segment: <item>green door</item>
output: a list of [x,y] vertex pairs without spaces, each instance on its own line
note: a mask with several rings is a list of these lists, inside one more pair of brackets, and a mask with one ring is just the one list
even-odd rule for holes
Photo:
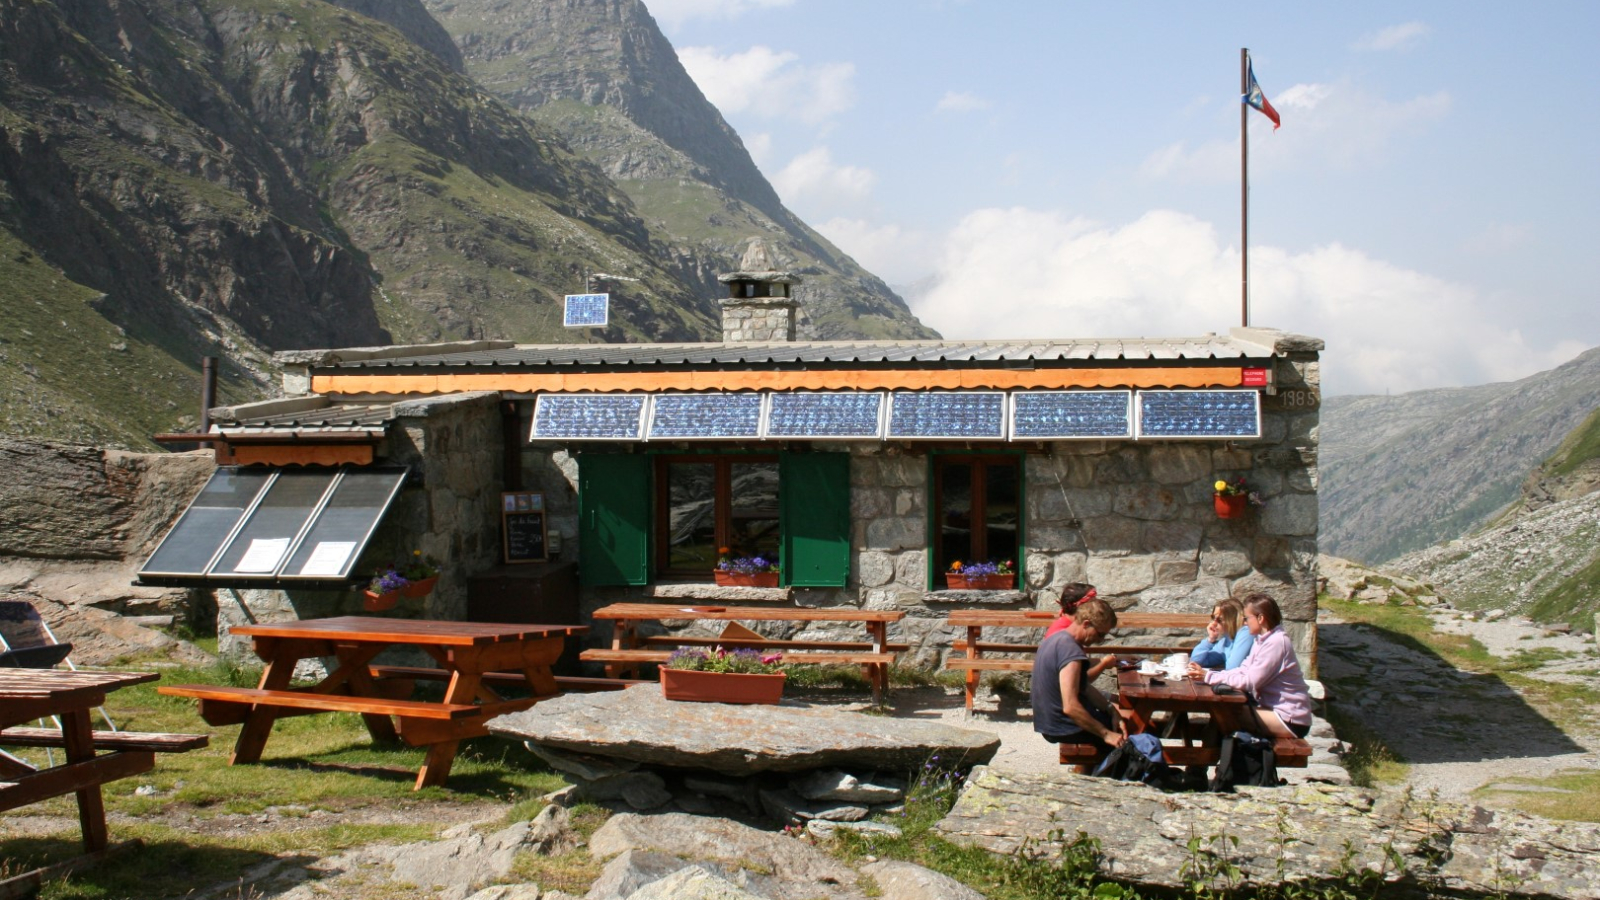
[[850,456],[846,453],[820,452],[816,453],[785,453],[780,456],[780,508],[783,549],[783,572],[788,585],[806,587],[844,587],[848,579],[850,564]]
[[580,577],[583,584],[593,586],[647,584],[649,577],[649,538],[651,530],[651,484],[649,458],[641,455],[605,453],[579,454]]

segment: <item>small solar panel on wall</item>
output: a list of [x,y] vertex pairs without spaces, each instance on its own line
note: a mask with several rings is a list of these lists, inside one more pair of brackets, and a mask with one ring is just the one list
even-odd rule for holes
[[882,435],[882,413],[884,394],[869,392],[778,392],[771,395],[765,433],[767,438],[872,439]]
[[649,439],[711,439],[759,437],[764,396],[756,393],[706,393],[702,394],[661,394],[652,398],[647,435]]
[[639,394],[542,394],[537,398],[530,440],[641,440],[647,395]]
[[1000,392],[897,392],[892,393],[888,437],[892,439],[1005,439],[1005,394]]
[[1132,392],[1124,390],[1083,390],[1079,391],[1054,391],[1016,392],[1012,394],[1011,433],[1012,439],[1103,439],[1132,437]]
[[1261,433],[1259,392],[1252,390],[1171,390],[1167,391],[1139,391],[1137,397],[1138,421],[1138,436],[1142,438],[1259,438]]

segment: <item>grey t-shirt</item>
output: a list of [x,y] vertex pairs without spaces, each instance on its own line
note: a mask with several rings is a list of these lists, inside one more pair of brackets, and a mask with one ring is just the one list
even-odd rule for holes
[[1087,654],[1066,629],[1051,635],[1041,643],[1035,659],[1032,676],[1031,695],[1034,729],[1049,738],[1076,737],[1087,733],[1064,713],[1060,682],[1060,672],[1069,664],[1080,664],[1079,699],[1084,706],[1092,708],[1085,696],[1090,687],[1087,671],[1089,667]]

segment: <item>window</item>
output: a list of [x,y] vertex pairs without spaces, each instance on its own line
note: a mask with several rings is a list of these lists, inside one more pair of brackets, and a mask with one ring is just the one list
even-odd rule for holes
[[660,576],[708,579],[723,546],[736,557],[758,556],[777,561],[780,549],[779,510],[779,464],[776,456],[695,456],[662,456],[656,458],[656,554],[656,571]]
[[1020,564],[1021,457],[1012,455],[934,456],[933,518],[936,537],[933,550],[933,572],[946,571],[953,561],[1013,560]]

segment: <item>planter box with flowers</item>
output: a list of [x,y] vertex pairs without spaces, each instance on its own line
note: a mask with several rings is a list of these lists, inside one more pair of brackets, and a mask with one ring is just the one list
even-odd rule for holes
[[670,700],[743,704],[777,704],[781,699],[786,678],[781,665],[781,654],[763,655],[756,650],[743,648],[729,651],[719,646],[713,649],[689,648],[678,650],[660,667],[660,679],[664,697]]
[[776,561],[769,560],[761,556],[733,558],[728,547],[719,548],[719,559],[713,573],[715,583],[720,586],[766,587],[774,588],[779,586],[779,567]]
[[415,550],[409,562],[392,564],[373,578],[364,590],[364,611],[380,611],[393,608],[401,595],[411,598],[421,598],[431,593],[439,579],[438,563],[430,556],[424,556],[420,550]]
[[1224,479],[1218,479],[1214,484],[1214,509],[1217,516],[1224,519],[1242,518],[1250,507],[1264,507],[1265,501],[1258,492],[1251,490],[1241,475],[1230,482]]
[[1013,561],[968,563],[956,559],[945,574],[948,590],[1014,590],[1016,576]]

